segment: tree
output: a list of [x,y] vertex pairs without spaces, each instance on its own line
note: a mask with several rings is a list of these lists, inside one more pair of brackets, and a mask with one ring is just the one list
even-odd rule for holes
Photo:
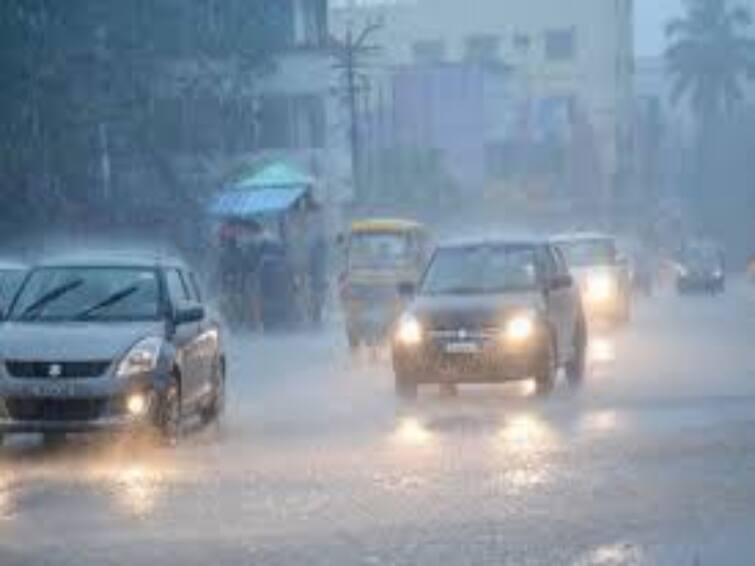
[[673,81],[672,103],[679,104],[683,99],[688,101],[697,122],[695,146],[690,181],[693,210],[697,210],[698,220],[708,228],[712,224],[710,214],[712,199],[720,198],[709,189],[716,186],[712,155],[715,148],[711,145],[725,118],[731,114],[743,97],[743,86],[747,80],[755,78],[755,41],[750,33],[751,15],[748,10],[731,4],[728,0],[686,0],[686,14],[668,23],[666,33],[669,43],[665,53],[668,69]]
[[[46,229],[52,221],[77,226],[90,221],[108,227],[120,219],[127,226],[144,217],[144,212],[169,212],[160,218],[168,223],[192,214],[175,214],[177,207],[198,214],[200,201],[191,181],[176,163],[201,163],[204,152],[224,152],[240,130],[250,127],[253,86],[258,73],[285,36],[285,4],[275,0],[70,0],[4,0],[0,5],[0,139],[0,231],[28,230],[38,226]],[[178,139],[180,148],[170,143]]]
[[749,33],[752,21],[750,11],[741,7],[731,7],[727,0],[687,0],[685,16],[670,21],[665,31],[670,42],[665,54],[669,71],[673,79],[672,100],[678,104],[682,98],[688,98],[703,130],[724,113],[729,113],[742,98],[742,86],[745,80],[755,78],[755,41]]

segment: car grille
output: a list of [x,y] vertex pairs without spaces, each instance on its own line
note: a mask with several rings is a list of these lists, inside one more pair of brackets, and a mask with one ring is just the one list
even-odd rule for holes
[[429,330],[429,335],[436,340],[445,341],[464,340],[485,341],[497,338],[502,333],[500,329],[491,327],[485,328],[469,329],[435,327]]
[[15,360],[6,361],[6,368],[9,375],[15,378],[90,378],[103,376],[110,364],[110,360],[103,360],[76,362],[23,361]]
[[4,401],[11,419],[22,421],[47,421],[54,422],[77,421],[89,421],[97,419],[102,415],[107,401],[103,399],[31,399],[9,398]]

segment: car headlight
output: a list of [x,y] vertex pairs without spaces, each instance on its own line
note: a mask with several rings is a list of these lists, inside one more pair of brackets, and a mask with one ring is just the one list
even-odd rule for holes
[[586,284],[586,293],[588,300],[596,302],[610,300],[616,293],[616,283],[613,277],[607,274],[597,274],[588,277]]
[[516,316],[515,316],[506,322],[504,330],[504,337],[508,340],[514,342],[522,342],[530,339],[535,332],[536,326],[534,315],[530,314],[521,314]]
[[421,323],[413,315],[404,315],[399,322],[396,333],[396,338],[399,343],[409,346],[413,346],[422,342],[423,338],[423,331]]
[[157,337],[147,337],[136,343],[123,358],[118,366],[116,374],[119,377],[128,377],[141,374],[148,373],[156,369],[163,340]]

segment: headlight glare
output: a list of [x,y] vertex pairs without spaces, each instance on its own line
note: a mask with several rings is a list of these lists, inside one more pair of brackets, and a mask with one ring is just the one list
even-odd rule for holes
[[405,315],[400,319],[396,335],[398,342],[404,345],[411,346],[421,343],[423,338],[423,331],[420,323],[413,315]]
[[610,276],[606,274],[601,274],[599,275],[593,275],[588,278],[586,288],[588,299],[592,301],[604,301],[613,297],[616,291],[616,285],[614,279]]
[[162,339],[155,337],[149,337],[141,340],[134,345],[124,357],[118,365],[117,374],[118,377],[127,377],[151,372],[156,368],[162,344]]
[[504,333],[506,339],[511,341],[518,342],[526,341],[531,338],[535,331],[535,321],[533,316],[528,314],[522,314],[512,318],[506,323]]

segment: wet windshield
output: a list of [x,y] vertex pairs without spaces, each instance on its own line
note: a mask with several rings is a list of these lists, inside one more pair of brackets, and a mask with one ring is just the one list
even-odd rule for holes
[[599,240],[581,240],[563,243],[559,245],[569,265],[578,267],[583,266],[610,265],[615,262],[616,251],[614,243],[610,240]]
[[349,251],[349,263],[351,268],[386,268],[395,267],[409,260],[411,249],[408,235],[397,233],[371,233],[369,234],[355,234],[351,236]]
[[159,288],[156,272],[152,269],[116,268],[46,268],[34,270],[22,288],[7,318],[16,321],[82,321],[86,320],[113,321],[148,320],[157,319],[159,312]]
[[8,307],[22,281],[25,273],[21,270],[0,270],[0,314]]
[[440,249],[436,254],[429,268],[421,289],[423,295],[453,294],[490,294],[530,290],[536,287],[537,279],[534,250],[501,246],[471,246],[467,247]]

